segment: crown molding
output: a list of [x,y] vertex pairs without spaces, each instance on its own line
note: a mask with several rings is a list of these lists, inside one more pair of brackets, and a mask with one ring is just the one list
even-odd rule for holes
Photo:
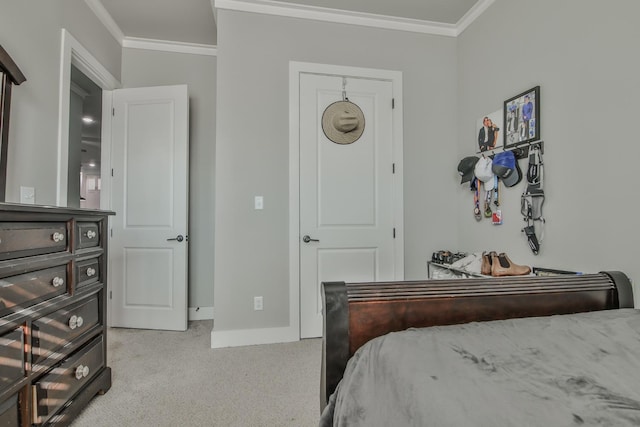
[[125,48],[152,50],[170,52],[192,54],[210,56],[217,56],[217,46],[213,45],[190,43],[179,42],[150,39],[131,37],[124,37],[122,45]]
[[371,27],[454,37],[459,35],[496,0],[480,0],[455,24],[449,24],[423,20],[387,16],[374,14],[295,4],[272,0],[211,0],[215,16],[217,9],[225,9],[313,20]]
[[215,0],[215,8],[272,15],[346,24],[404,31],[440,35],[453,37],[457,36],[457,25],[449,24],[407,18],[393,17],[375,14],[349,11],[279,2],[270,0]]
[[456,27],[456,36],[460,35],[473,22],[493,4],[495,0],[480,0],[457,22]]
[[[271,0],[210,0],[217,23],[217,9],[224,9],[329,22],[363,26],[452,37],[456,37],[460,34],[487,9],[493,4],[495,0],[480,0],[455,24],[449,24],[423,20],[387,16],[383,15],[326,8],[287,3]],[[158,40],[132,37],[126,37],[120,28],[99,0],[83,0],[90,8],[110,33],[122,47],[213,56],[217,56],[217,46],[201,44]]]
[[104,7],[100,0],[85,0],[85,2],[121,46],[128,48],[152,50],[213,56],[217,56],[217,47],[213,45],[169,41],[131,37],[125,36],[123,32],[109,13]]
[[124,34],[120,28],[106,9],[105,9],[100,0],[85,0],[85,2],[115,39],[121,45],[124,38]]

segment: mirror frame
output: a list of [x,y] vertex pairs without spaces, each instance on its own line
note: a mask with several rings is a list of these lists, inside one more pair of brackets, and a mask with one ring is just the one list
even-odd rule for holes
[[27,80],[16,64],[4,48],[0,44],[0,202],[5,202],[7,165],[8,138],[10,114],[11,94],[13,85],[19,85]]

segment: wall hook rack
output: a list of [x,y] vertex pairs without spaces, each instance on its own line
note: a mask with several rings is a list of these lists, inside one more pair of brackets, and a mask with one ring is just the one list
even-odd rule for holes
[[[544,154],[544,141],[540,140],[539,141],[529,142],[523,143],[518,145],[514,145],[507,147],[498,147],[503,149],[497,152],[513,151],[517,159],[522,159],[527,157],[529,152],[529,148],[534,146],[539,148],[541,154]],[[489,151],[482,153],[482,157],[488,156],[491,158],[493,158],[498,150],[494,149]]]

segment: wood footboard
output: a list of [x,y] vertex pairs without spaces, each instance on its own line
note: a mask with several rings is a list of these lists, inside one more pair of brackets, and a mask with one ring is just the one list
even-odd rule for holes
[[390,332],[399,331],[412,327],[422,327],[504,319],[574,313],[619,308],[633,308],[632,286],[626,275],[620,272],[602,272],[597,274],[542,277],[530,276],[466,279],[362,283],[326,282],[322,284],[322,292],[324,312],[322,370],[320,398],[322,410],[343,375],[348,359],[367,341]]

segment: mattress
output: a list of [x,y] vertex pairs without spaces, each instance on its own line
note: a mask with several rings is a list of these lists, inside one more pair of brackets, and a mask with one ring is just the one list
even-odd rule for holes
[[392,333],[373,339],[359,349],[349,361],[342,379],[322,414],[321,426],[526,426],[640,426],[640,310],[620,309],[566,315],[513,319],[414,329]]

